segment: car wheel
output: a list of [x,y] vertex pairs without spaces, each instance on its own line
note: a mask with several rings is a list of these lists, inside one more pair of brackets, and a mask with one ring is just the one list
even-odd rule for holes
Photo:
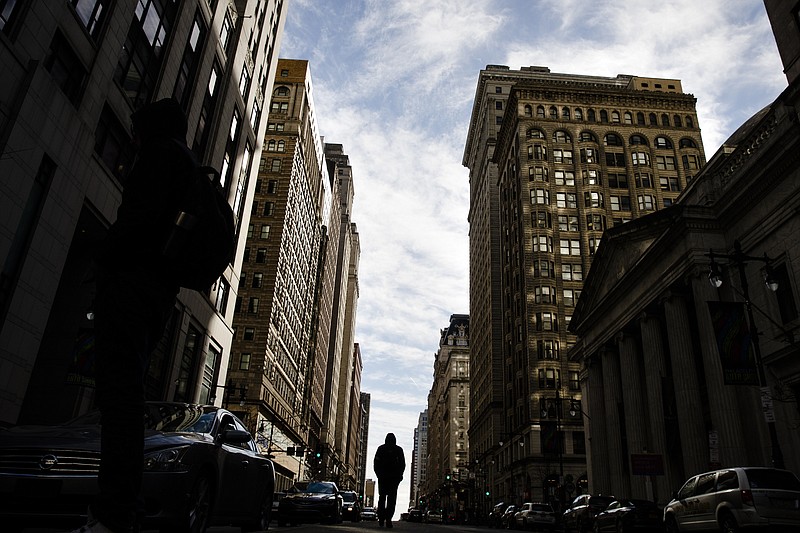
[[725,511],[720,517],[720,529],[722,533],[738,533],[740,529],[735,519],[731,513]]
[[665,528],[667,533],[679,533],[679,528],[677,523],[674,517],[668,516],[665,520]]
[[192,487],[189,496],[188,504],[183,517],[182,522],[173,524],[168,530],[161,530],[165,532],[188,533],[201,533],[205,532],[208,526],[213,502],[213,486],[210,475],[206,472],[199,474]]
[[242,533],[254,532],[257,531],[264,531],[268,529],[270,520],[270,516],[272,508],[272,499],[270,494],[265,494],[260,508],[258,517],[251,522],[244,523],[241,528]]

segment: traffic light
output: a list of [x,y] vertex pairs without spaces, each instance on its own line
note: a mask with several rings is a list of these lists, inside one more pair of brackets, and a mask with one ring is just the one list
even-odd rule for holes
[[447,470],[446,473],[446,480],[449,481],[451,480],[451,475],[449,470]]
[[322,452],[320,451],[316,451],[315,456],[317,459],[321,459],[322,457]]
[[487,489],[485,492],[485,496],[488,497],[490,496],[490,491]]

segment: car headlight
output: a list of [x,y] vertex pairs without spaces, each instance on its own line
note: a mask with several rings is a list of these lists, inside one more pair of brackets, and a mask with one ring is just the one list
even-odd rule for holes
[[144,472],[172,472],[189,471],[189,466],[181,462],[189,446],[183,446],[165,449],[145,454],[144,459]]

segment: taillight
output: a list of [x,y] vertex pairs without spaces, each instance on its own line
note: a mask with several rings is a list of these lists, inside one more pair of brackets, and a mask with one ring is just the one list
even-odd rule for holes
[[754,506],[754,501],[752,493],[750,490],[741,490],[741,493],[742,503],[746,505]]

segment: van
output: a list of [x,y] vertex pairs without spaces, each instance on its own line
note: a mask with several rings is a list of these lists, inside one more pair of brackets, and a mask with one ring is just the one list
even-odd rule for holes
[[663,520],[668,533],[711,530],[726,532],[739,532],[740,528],[763,527],[771,531],[800,531],[800,480],[791,471],[764,467],[735,467],[708,472],[691,477],[674,496],[664,509]]

